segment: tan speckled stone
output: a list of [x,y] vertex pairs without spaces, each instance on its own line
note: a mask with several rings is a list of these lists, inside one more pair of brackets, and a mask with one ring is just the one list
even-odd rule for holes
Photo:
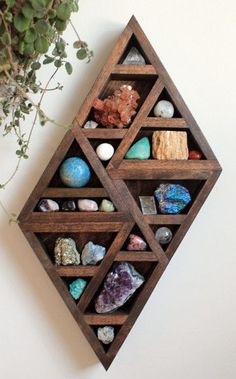
[[187,160],[188,158],[187,132],[179,131],[154,131],[152,138],[152,152],[153,158],[161,160]]

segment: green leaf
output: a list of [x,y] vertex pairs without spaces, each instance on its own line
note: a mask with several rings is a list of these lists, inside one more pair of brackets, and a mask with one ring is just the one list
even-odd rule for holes
[[43,54],[47,52],[49,47],[49,44],[46,38],[42,36],[39,36],[35,41],[35,45],[34,43],[35,48],[38,53]]
[[78,50],[76,54],[77,58],[80,60],[82,60],[86,58],[87,56],[87,50],[83,48],[82,48]]
[[31,90],[35,93],[37,93],[39,90],[39,86],[37,84],[33,83],[30,85]]
[[49,19],[54,19],[55,18],[57,13],[55,9],[51,9],[48,11],[48,15]]
[[39,62],[35,62],[31,64],[31,69],[33,70],[37,70],[41,68],[41,64]]
[[33,54],[35,50],[34,45],[33,43],[27,43],[25,44],[24,45],[24,53],[27,55],[31,55]]
[[31,5],[27,3],[23,6],[22,11],[23,15],[28,19],[31,20],[33,18],[35,10],[34,12],[34,10],[31,6]]
[[18,110],[16,111],[15,111],[14,115],[15,113],[15,117],[19,118],[20,116],[20,111]]
[[12,7],[15,5],[15,0],[5,0],[6,5],[11,8]]
[[7,22],[11,23],[13,19],[13,16],[11,12],[4,12],[4,18]]
[[39,114],[38,112],[40,124],[42,126],[44,126],[48,120],[47,119],[47,118],[42,110],[39,110]]
[[11,42],[11,36],[7,33],[5,32],[1,37],[0,39],[3,44],[5,45],[9,45]]
[[61,60],[56,60],[54,63],[55,67],[59,68],[59,66],[60,68],[62,64]]
[[38,19],[42,19],[43,18],[45,14],[45,10],[40,10],[42,11],[36,11],[35,15],[33,16]]
[[66,62],[65,67],[68,74],[71,75],[73,70],[72,65],[68,62]]
[[47,36],[50,40],[50,41],[54,40],[55,35],[56,33],[55,29],[48,25],[49,27],[47,32]]
[[47,4],[48,3],[44,0],[32,0],[30,1],[33,8],[37,11],[41,11],[46,8]]
[[31,28],[29,29],[25,32],[24,41],[28,43],[30,43],[34,42],[37,37],[37,34],[34,28]]
[[67,22],[66,21],[62,21],[58,19],[57,19],[55,23],[55,29],[56,27],[57,31],[62,32],[66,29],[67,25]]
[[22,53],[23,55],[24,49],[24,41],[21,40],[18,45],[18,49],[21,55]]
[[86,42],[79,40],[77,42],[76,40],[73,44],[73,47],[77,49],[84,48],[86,48],[88,46]]
[[52,57],[47,57],[43,60],[43,64],[49,64],[53,62],[54,60],[54,58]]
[[17,36],[15,36],[13,37],[11,42],[13,46],[18,45],[19,39]]
[[44,20],[38,20],[35,25],[35,28],[36,32],[37,32],[42,35],[46,34],[49,29],[49,24]]
[[61,39],[56,43],[56,47],[59,53],[64,52],[66,45],[66,43],[63,38],[59,38]]
[[25,17],[23,14],[19,13],[19,14],[15,16],[14,21],[14,25],[17,31],[22,32],[26,31],[29,27],[30,23],[30,20],[26,18]]
[[57,9],[57,15],[58,19],[59,19],[63,21],[65,21],[69,19],[71,14],[71,8],[69,4],[67,3],[63,3],[59,5]]
[[76,0],[72,2],[71,7],[73,12],[78,12],[79,8],[78,2]]

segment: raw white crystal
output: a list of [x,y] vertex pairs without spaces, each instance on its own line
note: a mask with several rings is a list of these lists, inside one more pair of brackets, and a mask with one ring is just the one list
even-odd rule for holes
[[97,245],[95,244],[91,241],[89,241],[84,247],[81,254],[82,262],[83,265],[97,265],[95,264],[103,259],[106,252],[106,248],[100,245]]
[[99,340],[103,343],[106,344],[110,344],[114,339],[114,328],[110,326],[105,326],[103,327],[99,327],[97,331],[97,335]]
[[124,61],[123,64],[132,65],[144,65],[146,64],[145,60],[136,47],[132,47]]
[[83,128],[88,129],[93,129],[97,128],[98,124],[98,123],[92,120],[88,120],[90,121],[87,121],[83,127]]

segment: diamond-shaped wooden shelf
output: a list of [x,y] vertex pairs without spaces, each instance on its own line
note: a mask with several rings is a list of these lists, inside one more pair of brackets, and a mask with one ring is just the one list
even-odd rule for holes
[[[74,120],[72,129],[66,134],[19,216],[20,226],[22,230],[59,293],[105,368],[108,369],[177,248],[214,185],[221,171],[221,167],[194,119],[135,18],[132,17],[116,44],[108,60]],[[186,130],[188,137],[188,144],[193,148],[201,151],[203,158],[199,160],[173,161],[160,161],[152,159],[140,161],[122,159],[134,141],[143,136],[150,136],[154,130]],[[91,305],[106,275],[115,261],[127,261],[132,263],[145,278],[145,283],[126,306],[115,312],[106,314],[97,314]],[[93,129],[82,129],[85,122],[93,117],[92,104],[95,98],[103,98],[112,93],[123,84],[129,84],[140,93],[139,109],[129,128],[121,129],[108,129],[100,127]],[[185,212],[177,215],[142,215],[138,199],[138,195],[153,195],[154,190],[161,182],[180,183],[187,187],[191,194],[192,200]],[[102,262],[96,266],[55,266],[53,256],[53,249],[57,236],[69,236],[75,239],[79,248],[90,239],[107,247],[107,252]],[[105,197],[112,199],[117,211],[113,213],[91,212],[71,212],[41,213],[37,211],[37,204],[41,198],[56,198],[59,202],[66,199],[91,198],[98,200]],[[77,189],[63,187],[58,174],[59,165],[66,157],[78,155],[87,161],[91,168],[93,175],[88,187]],[[154,118],[153,107],[159,99],[170,99],[175,107],[174,117],[170,119]],[[144,252],[125,251],[126,241],[131,231],[135,231],[144,237],[150,249]],[[97,144],[105,140],[115,146],[115,153],[107,166],[101,163],[95,152]],[[77,277],[85,277],[89,282],[78,303],[73,300],[68,289],[68,283]],[[158,243],[154,235],[158,225],[167,225],[173,230],[173,240],[164,250]],[[96,336],[97,327],[102,325],[113,325],[115,329],[115,340],[107,347],[102,344]],[[140,65],[130,65],[122,64],[129,51],[134,45],[145,58],[146,64]]]

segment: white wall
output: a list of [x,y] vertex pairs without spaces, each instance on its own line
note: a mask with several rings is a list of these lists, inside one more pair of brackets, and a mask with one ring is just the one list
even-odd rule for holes
[[[0,283],[1,292],[0,313],[0,377],[6,379],[34,379],[117,378],[124,377],[172,379],[234,379],[236,375],[236,300],[235,195],[236,86],[235,73],[236,6],[234,0],[164,0],[129,1],[85,0],[80,2],[81,12],[73,17],[82,37],[88,41],[95,54],[91,64],[78,63],[74,57],[75,70],[71,78],[61,73],[59,80],[65,84],[64,92],[51,95],[44,105],[46,111],[60,122],[71,121],[109,54],[117,38],[133,13],[136,16],[207,138],[224,169],[223,174],[174,257],[129,336],[108,372],[106,373],[60,298],[17,226],[8,226],[5,217],[1,212],[1,256]],[[42,129],[39,125],[35,131],[29,161],[25,162],[13,183],[0,196],[10,210],[19,212],[63,136],[63,129],[47,126]],[[0,181],[8,176],[15,164],[13,139],[6,148],[6,139],[0,139]],[[74,38],[72,30],[68,30],[67,36],[72,42]]]

